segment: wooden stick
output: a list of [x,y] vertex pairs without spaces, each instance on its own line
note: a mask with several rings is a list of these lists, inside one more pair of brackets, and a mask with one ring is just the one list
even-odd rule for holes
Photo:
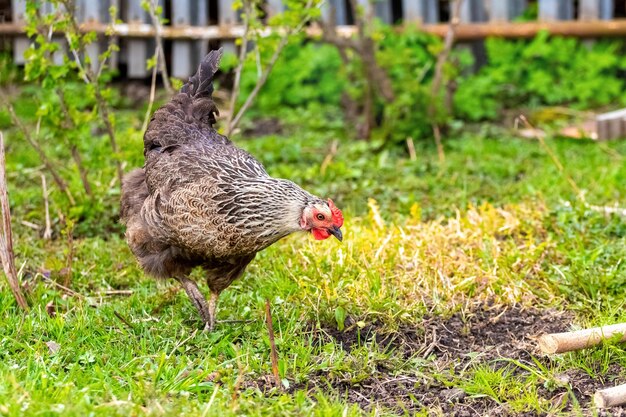
[[48,192],[47,188],[45,175],[41,174],[42,187],[44,203],[45,225],[43,236],[44,240],[50,240],[52,236],[52,232],[50,216],[49,211]]
[[19,306],[24,310],[28,311],[28,305],[21,288],[15,266],[15,261],[13,247],[10,208],[8,198],[5,163],[5,156],[3,135],[0,131],[0,209],[2,217],[0,235],[0,256],[6,277],[10,287]]
[[414,142],[412,137],[408,137],[406,140],[407,144],[407,146],[411,162],[412,161],[416,161],[416,152]]
[[612,407],[626,404],[626,384],[621,385],[606,389],[597,391],[594,395],[594,403],[596,407],[603,408]]
[[276,387],[279,388],[281,387],[281,381],[278,368],[278,358],[274,335],[272,320],[270,303],[269,299],[266,299],[266,323],[268,329],[271,353],[272,370],[275,382]]
[[595,346],[606,340],[619,336],[619,341],[622,342],[626,341],[626,322],[612,325],[570,332],[549,334],[545,334],[539,337],[538,342],[539,349],[546,354],[555,354],[583,349]]

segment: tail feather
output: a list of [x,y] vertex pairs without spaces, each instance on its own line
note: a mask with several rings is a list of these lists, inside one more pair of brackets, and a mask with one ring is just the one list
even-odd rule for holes
[[181,89],[181,93],[187,93],[191,98],[207,97],[211,97],[213,92],[213,79],[215,74],[218,70],[223,51],[223,48],[212,51],[204,57],[196,72]]
[[[222,48],[212,51],[204,57],[196,72],[170,101],[155,112],[144,135],[144,155],[148,155],[152,151],[158,150],[162,152],[185,141],[192,140],[197,136],[189,133],[194,130],[200,130],[213,127],[216,122],[216,116],[220,114],[212,98],[214,77],[219,67],[219,63],[222,56]],[[177,134],[169,134],[175,130]]]

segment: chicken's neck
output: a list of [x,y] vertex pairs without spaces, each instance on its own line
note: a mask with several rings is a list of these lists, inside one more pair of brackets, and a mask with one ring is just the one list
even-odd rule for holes
[[258,182],[242,185],[240,196],[245,197],[239,201],[250,209],[244,211],[249,214],[238,219],[239,226],[248,229],[258,236],[267,238],[275,241],[292,233],[303,230],[300,224],[303,210],[307,205],[321,200],[302,189],[291,181],[280,179],[269,178]]

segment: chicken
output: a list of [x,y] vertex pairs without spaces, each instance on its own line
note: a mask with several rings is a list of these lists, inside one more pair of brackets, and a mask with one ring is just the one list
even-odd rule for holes
[[[128,174],[122,183],[121,220],[126,226],[126,241],[145,273],[157,278],[173,278],[178,280],[197,309],[207,329],[212,330],[215,324],[215,311],[219,294],[241,275],[257,253],[291,233],[302,231],[309,232],[317,241],[333,236],[342,241],[343,214],[330,199],[324,200],[309,193],[290,181],[270,177],[261,163],[248,153],[240,149],[213,128],[218,110],[212,98],[213,81],[222,53],[221,49],[209,53],[202,61],[197,71],[172,99],[155,112],[144,135],[144,167]],[[189,273],[198,266],[204,270],[211,295],[208,302]]]

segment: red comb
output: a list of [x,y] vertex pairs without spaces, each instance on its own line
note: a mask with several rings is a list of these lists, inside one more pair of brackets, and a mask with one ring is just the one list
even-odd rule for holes
[[342,227],[344,220],[341,210],[336,207],[333,201],[329,198],[327,201],[332,214],[332,219],[335,225],[339,227]]

